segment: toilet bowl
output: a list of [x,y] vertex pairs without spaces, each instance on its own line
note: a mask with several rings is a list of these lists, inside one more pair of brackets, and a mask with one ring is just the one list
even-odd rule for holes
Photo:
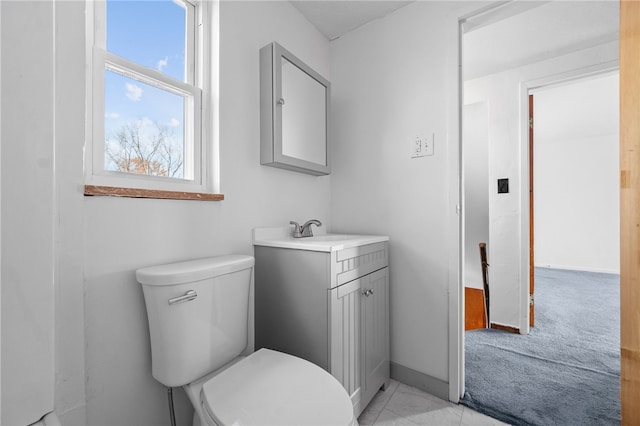
[[342,386],[331,374],[314,364],[294,356],[263,348],[245,357],[241,356],[248,343],[249,294],[254,258],[249,256],[228,255],[139,269],[136,273],[137,280],[142,284],[149,323],[152,353],[152,373],[155,379],[169,387],[183,386],[195,410],[194,425],[266,425],[353,426],[357,424],[350,397]]
[[263,425],[296,426],[301,424],[322,426],[331,425],[356,425],[351,401],[340,383],[324,370],[312,363],[290,355],[266,349],[261,349],[206,382],[203,386],[201,393],[202,406],[206,424],[211,425]]

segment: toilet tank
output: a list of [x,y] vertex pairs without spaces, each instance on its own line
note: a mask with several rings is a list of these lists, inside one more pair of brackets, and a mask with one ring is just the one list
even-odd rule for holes
[[152,356],[152,373],[154,378],[166,386],[173,387],[186,385],[223,366],[236,357],[247,347],[248,338],[249,295],[254,257],[241,255],[227,255],[144,268],[136,271],[136,277],[143,289],[149,325]]

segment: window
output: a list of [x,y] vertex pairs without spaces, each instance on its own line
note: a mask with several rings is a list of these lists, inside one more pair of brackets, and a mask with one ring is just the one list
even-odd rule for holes
[[214,190],[213,155],[215,132],[213,128],[214,96],[215,88],[213,74],[215,47],[212,38],[214,9],[218,4],[207,0],[119,0],[89,1],[87,5],[91,23],[88,27],[89,53],[88,104],[90,124],[85,152],[86,192],[95,186],[140,190],[157,190],[211,194]]

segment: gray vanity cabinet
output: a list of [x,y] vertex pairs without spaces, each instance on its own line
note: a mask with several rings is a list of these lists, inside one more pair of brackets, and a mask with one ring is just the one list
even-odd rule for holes
[[345,388],[351,397],[355,412],[358,416],[380,388],[389,384],[389,306],[388,245],[386,241],[328,252],[271,247],[255,246],[255,335],[256,349],[265,347],[296,355],[313,362],[330,372]]

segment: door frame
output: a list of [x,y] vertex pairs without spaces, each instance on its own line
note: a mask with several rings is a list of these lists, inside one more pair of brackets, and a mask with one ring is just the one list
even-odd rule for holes
[[640,187],[638,176],[638,155],[640,128],[636,119],[639,102],[640,88],[637,79],[637,74],[640,69],[640,58],[637,53],[637,45],[640,38],[640,3],[621,0],[620,5],[620,85],[622,89],[620,95],[620,187],[621,209],[620,224],[621,228],[621,269],[620,273],[621,317],[621,379],[620,396],[622,425],[630,425],[636,423],[640,417],[640,407],[637,403],[640,392],[640,372],[638,360],[640,353],[640,327],[637,322],[638,296],[640,294],[637,277],[640,269],[636,255],[640,246],[637,227],[640,220],[638,191]]
[[535,171],[534,166],[534,145],[535,141],[534,136],[534,94],[529,91],[528,100],[528,167],[528,191],[529,205],[528,209],[529,215],[529,272],[528,276],[529,282],[529,326],[534,327],[535,310],[534,299],[535,275],[535,267],[534,250],[535,246],[534,237],[534,212],[534,175]]

